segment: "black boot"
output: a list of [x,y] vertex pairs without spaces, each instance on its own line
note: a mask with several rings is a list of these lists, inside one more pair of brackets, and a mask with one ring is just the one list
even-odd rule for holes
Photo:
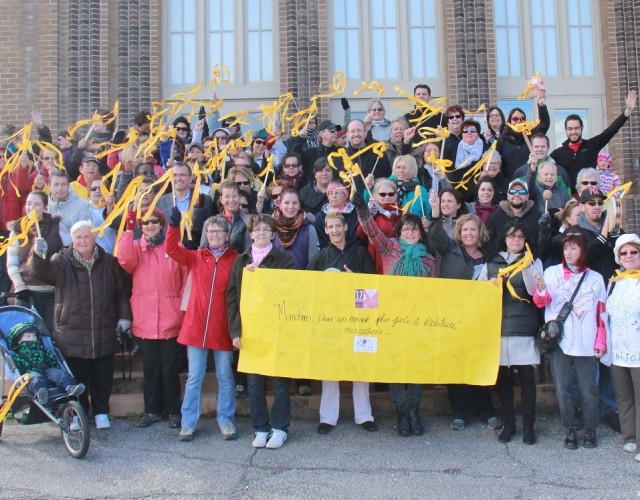
[[398,418],[397,431],[400,436],[406,437],[411,435],[411,429],[409,419],[409,414],[406,405],[400,405],[396,407]]
[[417,436],[422,435],[426,432],[420,418],[419,411],[419,405],[410,405],[409,408],[409,415],[410,425],[412,432],[412,434]]
[[565,435],[564,447],[567,449],[571,450],[575,450],[578,448],[576,431],[572,429],[567,429]]
[[533,421],[529,422],[523,422],[523,436],[522,440],[525,445],[531,445],[535,444],[537,440],[535,435]]
[[512,438],[515,433],[515,418],[512,417],[506,420],[503,427],[502,431],[499,433],[498,438],[499,442],[506,443],[510,442]]

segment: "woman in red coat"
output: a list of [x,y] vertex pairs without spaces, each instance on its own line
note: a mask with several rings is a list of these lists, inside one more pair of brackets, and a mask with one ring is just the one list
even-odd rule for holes
[[232,367],[233,347],[228,325],[226,292],[232,266],[237,254],[229,245],[230,223],[224,216],[212,216],[204,222],[203,230],[208,244],[197,250],[187,250],[179,242],[181,212],[174,207],[171,213],[166,242],[166,251],[170,257],[188,268],[191,273],[192,281],[186,312],[177,342],[187,346],[189,370],[182,407],[182,428],[178,437],[182,441],[190,441],[201,412],[201,391],[206,369],[208,352],[213,349],[218,388],[217,401],[217,420],[224,440],[231,440],[237,438],[234,424],[235,410],[235,387]]
[[143,236],[134,242],[134,228],[136,224],[136,213],[133,209],[127,214],[126,229],[118,246],[118,261],[121,267],[133,276],[133,287],[131,305],[133,316],[132,333],[138,340],[143,363],[144,385],[144,413],[137,423],[137,427],[147,427],[162,419],[163,410],[169,417],[169,428],[180,428],[180,387],[177,337],[183,320],[183,313],[180,308],[182,295],[188,274],[187,269],[167,256],[163,230],[166,223],[164,215],[156,208],[147,220],[137,221]]

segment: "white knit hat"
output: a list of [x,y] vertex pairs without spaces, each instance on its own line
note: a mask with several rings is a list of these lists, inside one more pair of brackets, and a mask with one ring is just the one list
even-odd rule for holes
[[614,249],[615,261],[619,266],[620,264],[619,257],[619,253],[622,247],[627,244],[633,244],[640,248],[640,237],[635,234],[632,233],[628,234],[624,234],[618,237],[616,241]]

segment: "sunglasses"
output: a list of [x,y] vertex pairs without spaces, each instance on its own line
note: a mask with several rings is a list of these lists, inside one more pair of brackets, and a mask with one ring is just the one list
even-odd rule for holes
[[599,183],[596,181],[581,181],[581,184],[584,185],[591,185],[595,186]]
[[477,130],[475,129],[466,129],[462,131],[465,134],[472,134],[477,133]]
[[380,192],[377,194],[381,197],[391,197],[396,195],[396,192]]
[[510,121],[513,122],[521,122],[525,120],[525,118],[524,117],[516,116],[512,116]]
[[446,118],[451,119],[458,119],[462,118],[462,115],[460,114],[453,114],[455,115],[450,115]]
[[267,143],[263,140],[256,140],[255,139],[254,144],[261,145],[263,145]]
[[240,186],[246,186],[250,185],[250,181],[237,181],[236,184]]
[[92,187],[89,189],[93,192],[98,191],[100,190],[100,186],[94,186],[96,187]]
[[373,112],[378,111],[385,111],[381,108],[372,108],[369,110]]
[[331,128],[329,129],[324,129],[326,130],[330,133],[336,133],[336,129],[335,128]]
[[634,256],[639,254],[640,252],[640,251],[636,250],[632,250],[630,251],[623,251],[619,252],[619,256],[622,257],[626,257],[624,256],[630,255]]
[[601,201],[597,201],[593,200],[592,201],[588,201],[584,204],[586,204],[592,207],[597,206],[603,206],[605,202]]
[[273,200],[278,199],[278,197],[279,197],[281,193],[279,192],[277,193],[273,193],[272,192],[271,197]]
[[141,225],[146,226],[150,224],[160,224],[160,221],[157,219],[149,219],[145,221],[141,221]]
[[299,164],[295,163],[296,164],[284,164],[283,167],[286,168],[295,168],[299,167]]
[[184,132],[188,131],[188,128],[184,127],[176,127],[176,130],[181,131],[186,131]]
[[509,189],[508,192],[508,194],[513,195],[525,195],[527,194],[527,190],[525,189]]
[[525,240],[526,237],[524,235],[520,234],[508,234],[506,237],[509,239]]

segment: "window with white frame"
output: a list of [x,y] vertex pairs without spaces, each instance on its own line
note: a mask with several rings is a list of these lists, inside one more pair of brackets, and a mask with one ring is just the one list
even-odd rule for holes
[[494,0],[495,37],[497,74],[498,77],[513,77],[522,75],[521,46],[519,3],[511,0]]
[[333,71],[341,70],[349,80],[407,80],[425,78],[436,78],[440,74],[438,53],[441,48],[436,26],[440,25],[437,21],[436,1],[432,0],[410,0],[406,3],[395,0],[332,0],[332,11]]
[[276,29],[273,0],[164,0],[164,24],[167,28],[168,36],[164,38],[166,59],[164,65],[165,91],[171,93],[202,82],[207,83],[212,79],[211,71],[218,62],[228,68],[231,82],[239,85],[255,83],[275,83],[276,73],[274,69],[276,62],[274,34]]
[[531,2],[531,22],[533,49],[533,59],[534,69],[541,72],[544,76],[558,76],[558,51],[555,0],[539,0]]
[[567,5],[571,76],[593,76],[595,73],[594,54],[593,31],[593,26],[590,0],[569,0]]

